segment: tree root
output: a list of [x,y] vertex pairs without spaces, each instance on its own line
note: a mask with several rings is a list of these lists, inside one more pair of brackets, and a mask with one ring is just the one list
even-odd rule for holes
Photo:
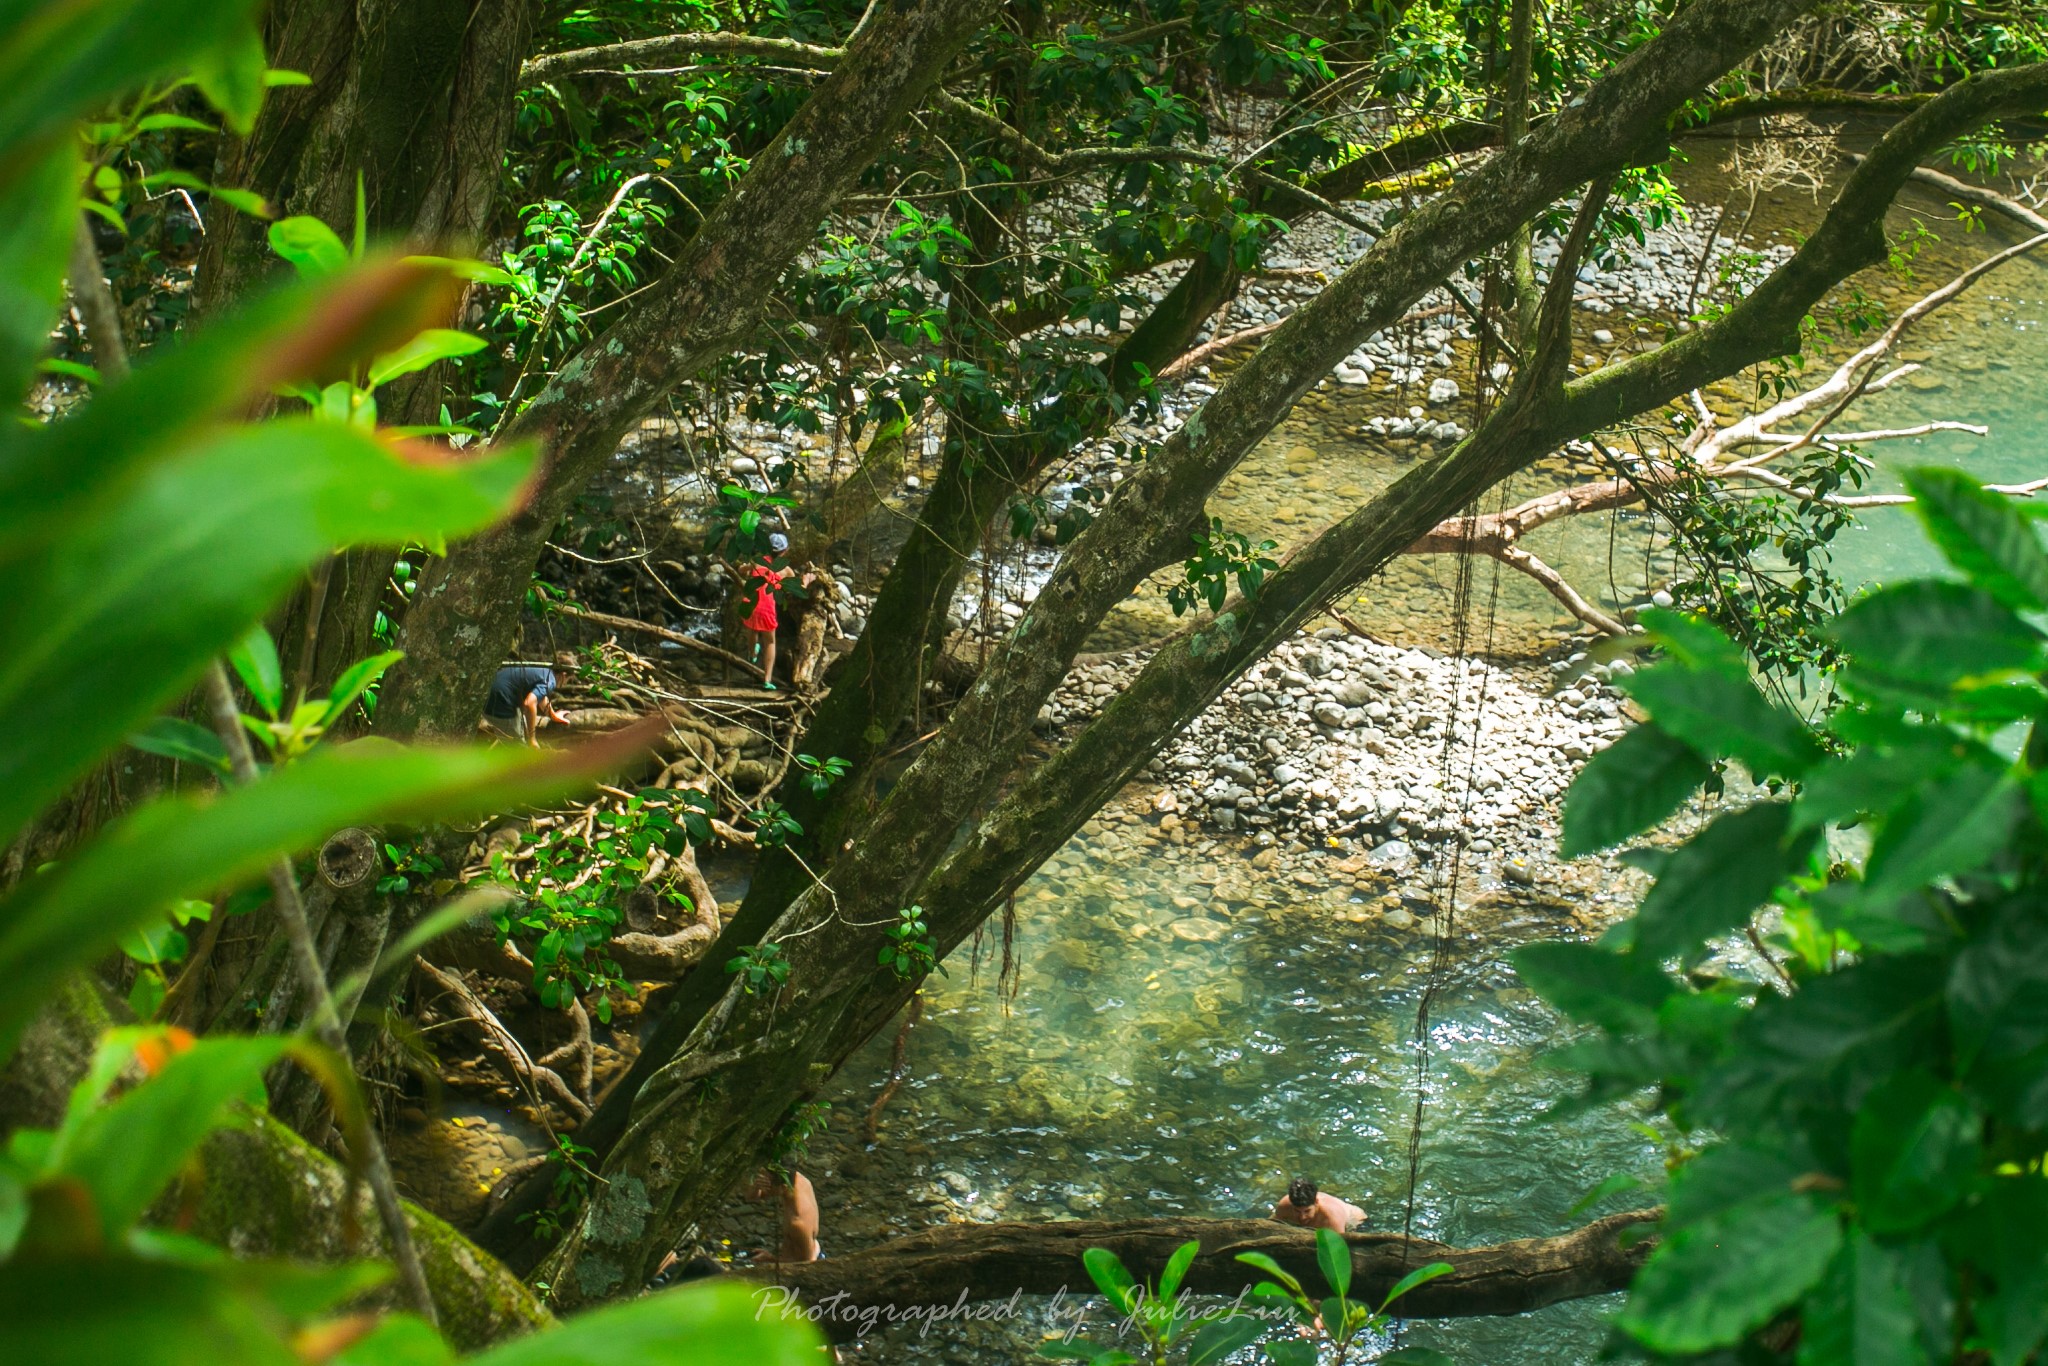
[[572,999],[567,1015],[571,1025],[571,1038],[535,1061],[536,1068],[556,1068],[566,1061],[575,1065],[575,1090],[587,1106],[592,1096],[594,1065],[594,1048],[589,1016],[580,999]]
[[536,1063],[516,1037],[478,997],[461,978],[421,959],[418,968],[451,999],[457,1011],[477,1028],[484,1042],[503,1062],[513,1082],[527,1092],[536,1107],[542,1103],[541,1091],[560,1104],[579,1121],[588,1118],[591,1109],[552,1068]]

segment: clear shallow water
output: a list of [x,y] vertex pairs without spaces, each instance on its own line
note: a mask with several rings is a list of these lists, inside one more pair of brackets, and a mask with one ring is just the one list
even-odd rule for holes
[[[1180,863],[1134,857],[1114,835],[1078,838],[1021,893],[1014,950],[1020,980],[1007,1014],[996,992],[993,938],[972,985],[963,948],[909,1042],[905,1087],[885,1111],[880,1148],[862,1160],[853,1131],[887,1068],[891,1039],[882,1037],[842,1073],[832,1137],[814,1148],[826,1234],[856,1241],[955,1219],[1263,1215],[1296,1173],[1365,1207],[1374,1229],[1399,1230],[1407,1192],[1407,1143],[1418,1078],[1411,1033],[1433,938],[1344,922],[1348,902],[1321,899],[1320,890],[1233,879],[1236,851]],[[1520,986],[1503,962],[1511,944],[1576,929],[1563,907],[1494,907],[1484,936],[1467,936],[1434,1001],[1415,1232],[1464,1246],[1565,1231],[1584,1219],[1567,1213],[1585,1189],[1615,1170],[1650,1170],[1658,1158],[1617,1109],[1546,1121],[1561,1087],[1535,1060],[1559,1038],[1560,1021]],[[1593,1360],[1603,1305],[1586,1301],[1515,1320],[1416,1325],[1407,1338],[1498,1366]],[[1007,1355],[986,1339],[945,1336],[878,1344],[877,1361],[1018,1360],[1037,1337],[1027,1324]],[[1223,875],[1226,900],[1202,880]]]
[[[1399,1229],[1407,1187],[1407,1137],[1417,1078],[1411,1035],[1430,939],[1346,922],[1343,901],[1244,868],[1245,851],[1174,859],[1111,834],[1078,837],[1018,898],[1018,992],[1007,1012],[994,991],[994,930],[974,985],[962,951],[910,1042],[905,1086],[886,1111],[879,1148],[865,1153],[855,1131],[887,1069],[891,1039],[880,1038],[839,1077],[832,1131],[813,1145],[828,1244],[859,1245],[943,1220],[1264,1212],[1291,1174],[1305,1174],[1367,1208],[1373,1228]],[[1658,1156],[1613,1108],[1548,1122],[1543,1115],[1568,1088],[1537,1060],[1561,1040],[1560,1022],[1516,982],[1504,959],[1514,943],[1576,929],[1562,908],[1525,905],[1467,937],[1435,1000],[1415,1231],[1463,1245],[1560,1232],[1588,1217],[1568,1213],[1582,1192],[1610,1172],[1653,1170]],[[1899,468],[1949,463],[2005,483],[2048,474],[2048,256],[2007,266],[1907,336],[1898,353],[1927,370],[1845,414],[1845,425],[1888,428],[1941,418],[1989,424],[1989,439],[1950,433],[1865,447],[1879,466],[1868,491],[1894,491]],[[1334,390],[1312,395],[1217,497],[1227,524],[1291,542],[1397,478],[1406,462],[1356,432],[1390,397]],[[1595,1359],[1607,1304],[1585,1301],[1511,1319],[1415,1325],[1406,1340],[1441,1347],[1461,1362],[1561,1366]],[[1646,518],[1629,512],[1553,524],[1529,546],[1610,607],[1634,602],[1657,577]],[[1455,563],[1438,558],[1400,561],[1353,604],[1373,628],[1403,641],[1441,644],[1451,617]],[[1852,585],[1929,571],[1939,564],[1908,511],[1881,509],[1838,541],[1836,569]],[[1004,1339],[954,1330],[875,1343],[865,1359],[909,1362],[1021,1360],[1044,1325],[1025,1322]],[[1865,277],[1896,308],[2024,234],[1987,215],[1985,232],[1964,236],[1950,223],[1909,284]],[[1518,575],[1499,576],[1500,649],[1518,653],[1573,625],[1552,599]],[[1105,637],[1153,635],[1167,618],[1156,593],[1136,598]],[[1795,198],[1760,212],[1751,236],[1792,233],[1815,218],[1811,203]],[[1889,226],[1950,218],[1940,196],[1910,193]],[[1510,501],[1559,484],[1557,472],[1531,472],[1510,490]],[[1482,568],[1476,603],[1494,590]]]

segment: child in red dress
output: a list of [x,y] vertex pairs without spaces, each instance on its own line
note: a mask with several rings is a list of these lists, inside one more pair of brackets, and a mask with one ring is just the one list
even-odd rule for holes
[[[731,567],[743,593],[750,595],[742,628],[753,643],[752,655],[761,662],[764,690],[775,691],[774,673],[779,623],[776,598],[791,570],[774,568],[776,559],[788,550],[788,538],[780,532],[769,535],[769,551],[743,569],[736,565]],[[801,581],[806,587],[814,580],[814,575],[806,572]]]

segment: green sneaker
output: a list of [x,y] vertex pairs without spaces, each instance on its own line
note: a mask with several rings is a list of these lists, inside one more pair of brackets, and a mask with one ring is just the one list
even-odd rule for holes
[[771,681],[764,681],[763,685],[763,689],[767,691],[778,691],[777,685]]

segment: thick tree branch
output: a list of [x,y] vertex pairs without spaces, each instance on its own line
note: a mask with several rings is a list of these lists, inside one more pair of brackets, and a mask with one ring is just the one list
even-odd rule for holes
[[547,54],[525,62],[519,72],[520,87],[532,87],[589,71],[656,68],[706,57],[757,58],[800,69],[831,72],[845,55],[844,49],[736,32],[702,32],[675,34]]
[[574,355],[508,428],[507,441],[535,440],[545,455],[539,485],[529,506],[506,522],[457,546],[427,567],[405,627],[406,661],[391,678],[380,711],[380,728],[398,736],[462,733],[472,723],[498,661],[509,644],[533,565],[555,523],[637,420],[703,365],[737,347],[784,269],[815,240],[818,226],[896,133],[902,118],[993,10],[993,0],[931,0],[915,6],[878,8],[875,23],[855,39],[827,78],[714,209],[674,262],[620,320]]
[[[873,932],[919,886],[966,822],[1010,772],[1038,709],[1098,621],[1130,592],[1162,554],[1183,549],[1212,489],[1344,354],[1401,316],[1429,289],[1589,176],[1607,175],[1662,150],[1667,119],[1686,101],[1809,7],[1813,0],[1706,0],[1689,8],[1544,127],[1469,174],[1451,193],[1414,211],[1271,338],[1187,424],[1127,480],[1080,538],[950,720],[832,865],[831,886],[806,890],[767,930],[791,961],[796,1004],[728,994],[695,1027],[682,1052],[639,1091],[631,1129],[605,1163],[606,1183],[546,1272],[558,1295],[582,1302],[644,1277],[660,1253],[743,1173],[793,1097],[801,1097],[899,1007],[911,988],[873,970]],[[1500,475],[1497,449],[1481,459],[1433,461],[1396,485],[1398,507],[1376,536],[1391,556]],[[1558,409],[1595,427],[1612,418],[1596,410],[1608,391],[1599,387],[1530,409],[1527,428]],[[934,936],[956,943],[982,916],[979,895],[932,910]],[[716,1054],[742,1054],[745,1060],[717,1068],[718,1100],[685,1078]],[[655,1210],[625,1233],[618,1202],[629,1194]],[[1526,430],[1502,434],[1521,461]],[[1147,748],[1159,740],[1148,718],[1138,718]]]
[[[914,895],[924,906],[962,907],[961,920],[936,925],[942,952],[966,935],[1093,811],[1132,778],[1163,742],[1209,705],[1227,683],[1289,635],[1334,595],[1361,583],[1396,555],[1430,543],[1451,549],[1463,535],[1462,520],[1442,517],[1499,480],[1568,440],[1672,401],[1704,383],[1796,346],[1799,319],[1835,282],[1884,257],[1883,213],[1922,155],[1991,118],[2032,108],[2048,97],[2048,66],[2039,65],[1969,79],[1900,122],[1844,186],[1821,225],[1793,256],[1719,322],[1566,385],[1559,396],[1538,401],[1517,392],[1451,454],[1413,469],[1385,493],[1297,551],[1264,585],[1256,603],[1238,613],[1235,633],[1210,629],[1207,649],[1190,639],[1169,642],[1081,735],[1032,772],[977,823],[966,842]],[[1616,504],[1634,493],[1624,481],[1547,496],[1512,512],[1528,526],[1581,505]]]

